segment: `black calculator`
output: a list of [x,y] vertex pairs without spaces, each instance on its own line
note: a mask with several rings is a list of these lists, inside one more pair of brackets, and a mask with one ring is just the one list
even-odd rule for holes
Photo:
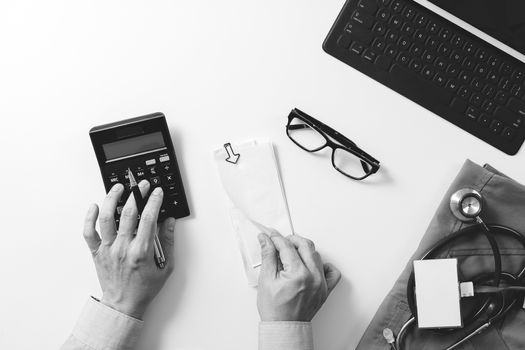
[[110,190],[116,183],[122,183],[125,187],[125,191],[118,204],[115,217],[118,226],[123,207],[131,192],[128,174],[128,167],[133,173],[138,184],[143,179],[149,180],[151,187],[151,191],[156,187],[162,187],[164,194],[164,201],[159,216],[159,222],[168,217],[180,218],[188,216],[190,213],[174,149],[165,116],[161,112],[94,127],[90,131],[90,136],[101,172],[106,192]]

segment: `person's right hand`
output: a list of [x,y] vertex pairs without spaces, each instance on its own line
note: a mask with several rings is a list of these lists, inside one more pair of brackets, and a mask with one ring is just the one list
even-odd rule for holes
[[313,242],[297,235],[290,236],[286,238],[277,233],[273,233],[270,237],[262,232],[258,237],[261,245],[262,257],[262,262],[259,279],[258,294],[258,309],[262,321],[301,321],[310,322],[341,278],[341,274],[332,264],[323,264],[320,255],[315,249]]
[[[148,306],[161,289],[173,270],[173,247],[175,219],[170,217],[162,223],[159,234],[159,238],[166,254],[166,268],[162,269],[157,268],[154,261],[154,237],[157,232],[157,220],[163,200],[163,193],[160,187],[156,188],[150,195],[142,213],[140,222],[137,230],[137,220],[138,212],[134,197],[130,195],[123,209],[119,229],[117,233],[114,215],[118,202],[124,191],[123,184],[116,184],[107,195],[100,211],[97,205],[92,205],[85,219],[84,237],[92,254],[103,295],[100,302],[118,311],[135,318],[141,319]],[[138,185],[144,197],[149,192],[150,184],[144,180]],[[100,233],[94,228],[98,217]]]

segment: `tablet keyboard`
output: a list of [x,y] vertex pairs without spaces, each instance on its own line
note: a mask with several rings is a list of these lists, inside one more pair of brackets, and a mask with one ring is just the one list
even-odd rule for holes
[[525,139],[525,64],[417,3],[405,0],[348,0],[327,37],[323,46],[326,52],[394,90],[486,142],[508,154],[516,154]]

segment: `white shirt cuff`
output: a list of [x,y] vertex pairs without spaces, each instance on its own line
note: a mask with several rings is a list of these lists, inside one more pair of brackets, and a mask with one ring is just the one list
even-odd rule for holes
[[82,343],[96,350],[129,350],[134,348],[138,341],[143,322],[139,320],[119,312],[99,302],[91,297],[86,304],[78,321],[73,331],[72,336]]
[[314,350],[312,326],[310,322],[261,322],[259,325],[259,350]]

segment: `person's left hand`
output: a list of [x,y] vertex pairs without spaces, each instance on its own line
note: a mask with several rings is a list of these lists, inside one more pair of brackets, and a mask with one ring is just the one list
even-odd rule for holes
[[[173,248],[175,219],[171,218],[164,221],[160,228],[159,237],[166,256],[166,268],[158,269],[154,261],[154,236],[157,231],[157,219],[163,199],[163,193],[160,187],[156,188],[150,196],[141,216],[140,222],[137,230],[137,220],[138,212],[134,197],[131,194],[122,211],[119,229],[117,233],[114,215],[117,204],[123,193],[124,188],[122,184],[116,184],[107,195],[100,211],[96,204],[91,206],[85,220],[84,237],[92,254],[103,294],[101,299],[102,303],[118,311],[141,320],[148,306],[163,286],[173,269]],[[138,184],[143,196],[149,192],[150,184],[145,180]],[[94,229],[98,217],[101,234]]]

